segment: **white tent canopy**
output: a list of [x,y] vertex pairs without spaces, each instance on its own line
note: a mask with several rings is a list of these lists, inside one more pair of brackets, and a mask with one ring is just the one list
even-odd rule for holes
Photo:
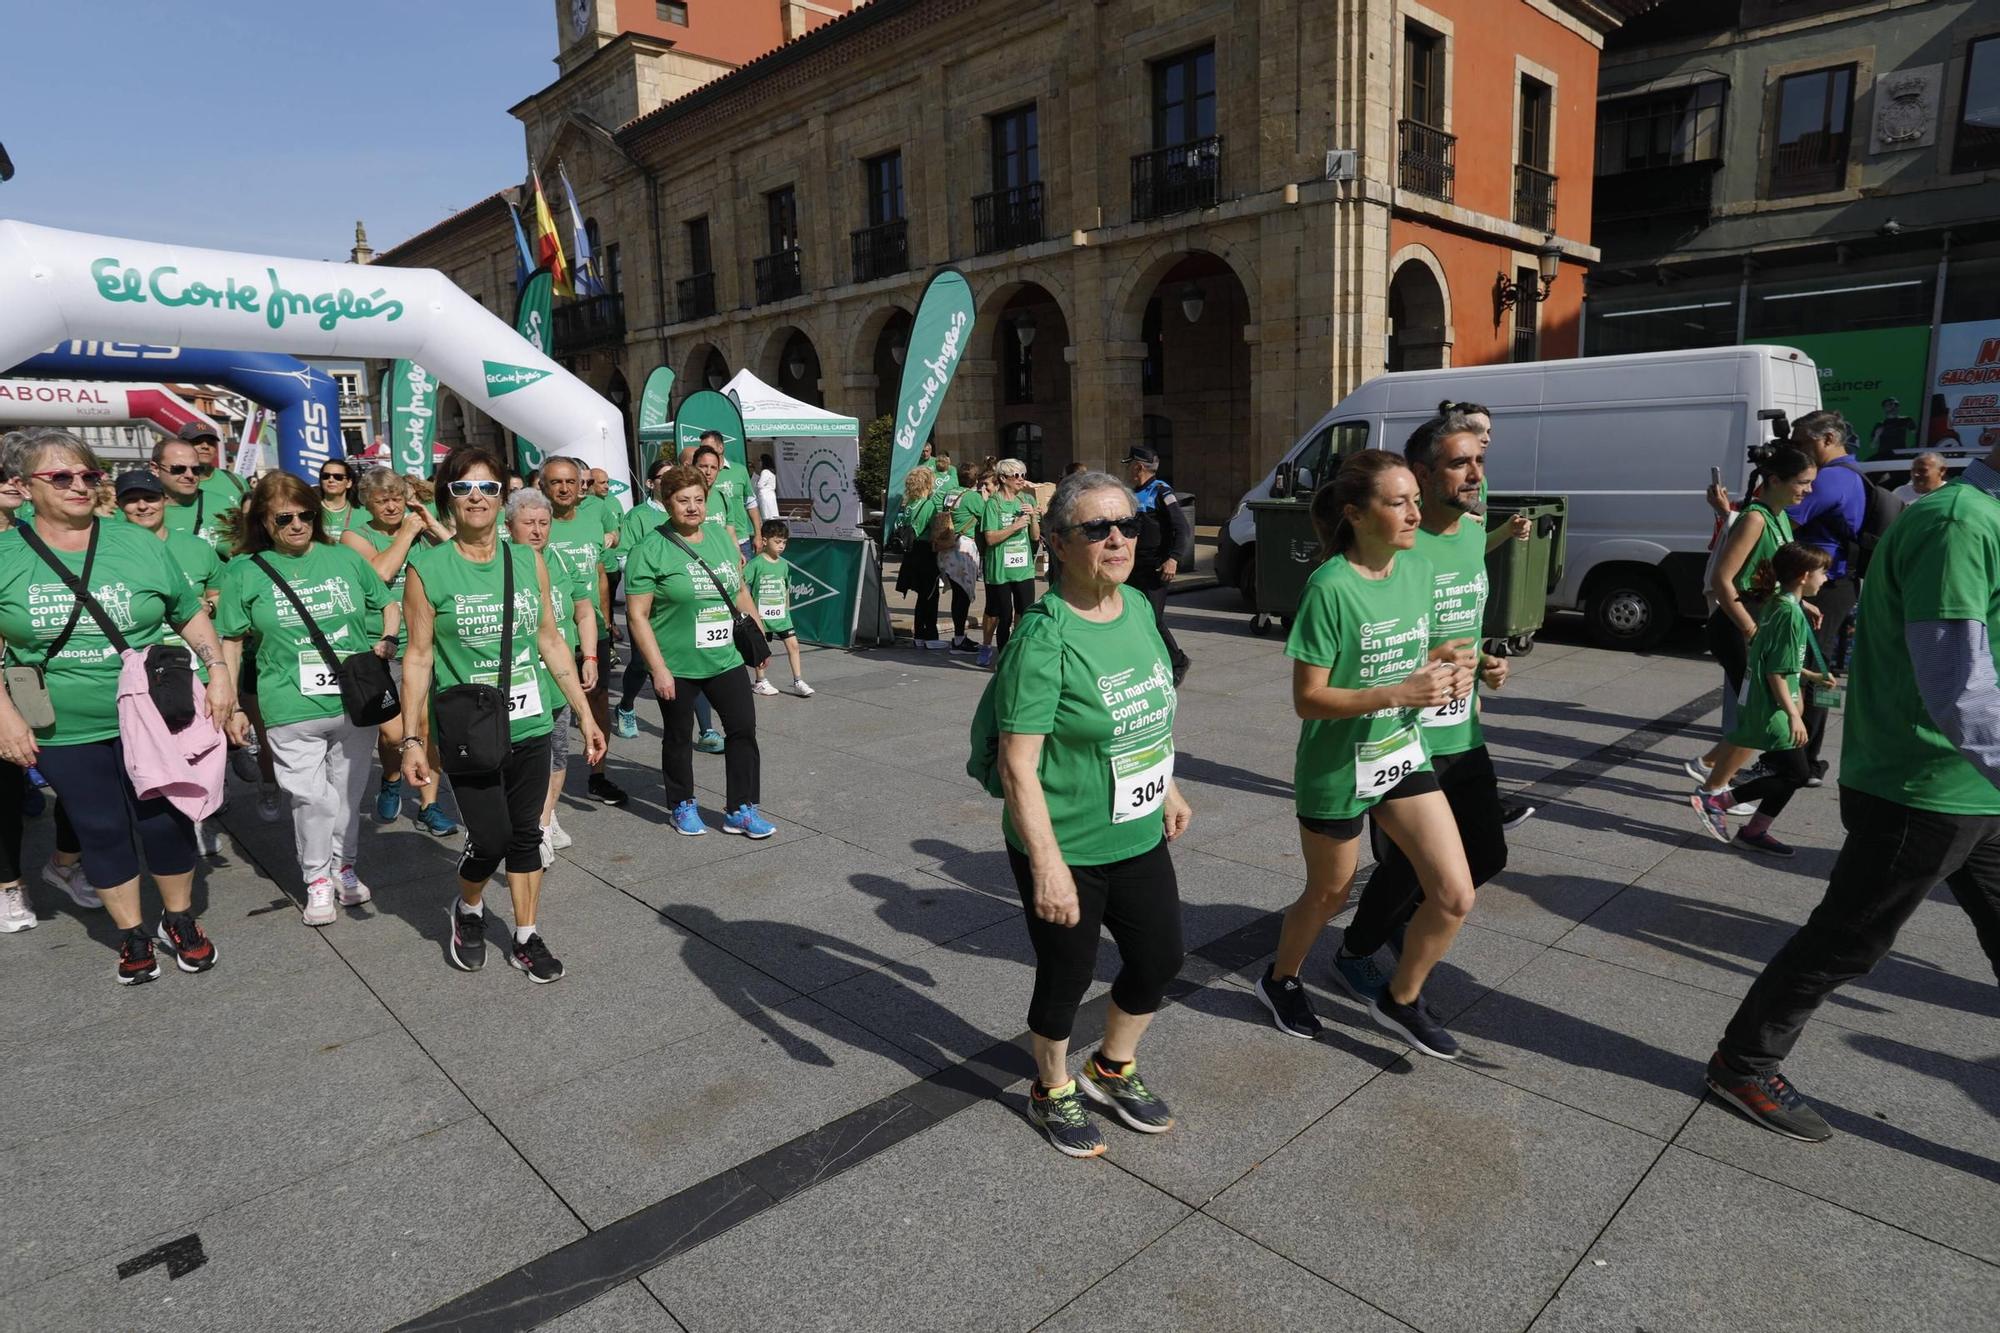
[[765,383],[747,369],[738,372],[721,391],[739,406],[749,438],[766,438],[850,435],[859,438],[859,420],[819,408],[792,397]]
[[744,370],[722,390],[737,406],[744,420],[747,459],[754,467],[758,452],[749,448],[749,441],[765,441],[775,462],[780,506],[795,537],[861,540],[861,505],[855,482],[859,461],[859,421],[791,398]]

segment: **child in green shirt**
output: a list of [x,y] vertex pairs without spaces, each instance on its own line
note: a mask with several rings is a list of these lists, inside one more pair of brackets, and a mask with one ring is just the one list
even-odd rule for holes
[[[784,645],[793,677],[793,692],[800,697],[812,697],[813,691],[802,678],[801,657],[797,635],[790,614],[790,588],[791,566],[782,558],[789,539],[789,527],[783,520],[769,519],[761,524],[758,554],[748,561],[744,570],[744,578],[768,638]],[[766,679],[766,666],[758,666],[752,691],[761,695],[776,695],[780,691]]]

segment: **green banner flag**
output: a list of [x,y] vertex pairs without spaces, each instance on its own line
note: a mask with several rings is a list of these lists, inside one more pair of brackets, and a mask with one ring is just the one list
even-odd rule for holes
[[644,385],[638,419],[638,437],[641,460],[640,477],[644,477],[651,469],[659,454],[662,445],[671,440],[674,434],[670,402],[675,376],[671,369],[663,366],[651,372]]
[[969,343],[974,321],[974,300],[966,278],[954,269],[943,269],[931,279],[920,302],[909,335],[897,407],[884,508],[884,535],[895,531],[904,478],[919,457],[923,443],[930,437],[946,394]]
[[725,457],[747,472],[745,448],[745,429],[741,413],[735,402],[723,394],[709,390],[700,390],[683,401],[675,421],[674,445],[677,456],[680,450],[697,443],[704,432],[714,430],[723,436]]
[[842,539],[793,538],[784,557],[790,568],[790,604],[793,623],[802,641],[820,646],[851,647],[854,642],[865,570],[867,543]]
[[[516,331],[543,355],[551,355],[552,339],[551,330],[552,281],[548,271],[535,272],[521,293],[517,315]],[[544,377],[546,373],[487,362],[486,368],[489,393],[496,396]],[[540,449],[526,438],[516,435],[516,467],[524,476],[540,467],[544,454]]]
[[1928,326],[1905,327],[1794,335],[1772,340],[1803,351],[1814,360],[1819,375],[1822,407],[1840,411],[1858,434],[1857,456],[1865,459],[1914,448],[1922,442],[1917,418],[1925,407],[1925,377],[1932,333]]
[[408,360],[397,360],[392,365],[386,395],[388,410],[392,469],[398,474],[429,478],[432,474],[438,392],[438,381],[423,368]]

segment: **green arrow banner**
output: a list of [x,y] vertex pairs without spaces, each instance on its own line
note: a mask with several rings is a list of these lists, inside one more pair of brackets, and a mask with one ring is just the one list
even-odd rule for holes
[[709,390],[700,390],[683,401],[675,421],[675,449],[677,454],[682,448],[698,443],[703,432],[714,430],[722,435],[726,458],[747,472],[743,418],[735,402],[723,394]]
[[670,403],[675,374],[670,368],[662,366],[651,372],[644,385],[638,419],[638,437],[641,456],[641,479],[651,469],[663,444],[672,439],[674,433]]

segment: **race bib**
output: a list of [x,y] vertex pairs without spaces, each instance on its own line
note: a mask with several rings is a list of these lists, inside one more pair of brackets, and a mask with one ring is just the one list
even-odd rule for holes
[[1423,710],[1418,717],[1422,727],[1451,727],[1465,722],[1471,717],[1474,697],[1472,691],[1462,698]]
[[1111,757],[1112,787],[1111,821],[1114,825],[1139,819],[1159,809],[1173,774],[1174,754],[1171,736],[1165,736],[1153,744],[1144,748]]
[[785,618],[787,612],[787,606],[784,602],[772,603],[765,603],[759,602],[758,607],[759,618],[765,621],[774,621]]
[[1425,753],[1417,726],[1407,726],[1394,733],[1375,741],[1357,743],[1355,749],[1355,788],[1357,797],[1368,800],[1380,799],[1425,762]]
[[698,611],[694,629],[694,645],[696,649],[703,650],[730,646],[733,641],[731,616],[727,607],[710,607]]
[[308,697],[335,696],[340,695],[340,686],[336,672],[317,651],[302,651],[299,655],[298,687],[301,694]]
[[1032,558],[1032,552],[1026,549],[1006,549],[1003,556],[1003,569],[1024,569],[1030,566]]
[[[517,670],[511,681],[507,699],[509,723],[538,716],[543,712],[543,703],[539,687],[539,672],[530,667]],[[498,672],[475,674],[472,683],[498,686]]]

